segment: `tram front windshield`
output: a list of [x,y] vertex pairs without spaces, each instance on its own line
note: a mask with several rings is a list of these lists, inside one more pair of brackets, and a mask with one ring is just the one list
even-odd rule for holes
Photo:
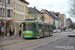
[[24,23],[23,26],[23,31],[33,31],[34,25],[33,23]]

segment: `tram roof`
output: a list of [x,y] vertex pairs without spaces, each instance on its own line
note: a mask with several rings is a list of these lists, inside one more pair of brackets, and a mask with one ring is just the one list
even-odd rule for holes
[[34,19],[27,19],[22,22],[24,23],[37,23],[35,22],[42,24],[50,24],[50,23],[43,21],[38,20]]

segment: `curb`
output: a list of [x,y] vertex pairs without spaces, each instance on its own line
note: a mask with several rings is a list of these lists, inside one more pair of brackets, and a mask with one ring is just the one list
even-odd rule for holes
[[22,37],[16,36],[7,37],[9,36],[5,37],[0,37],[0,41],[4,41],[11,40],[18,39],[22,39]]

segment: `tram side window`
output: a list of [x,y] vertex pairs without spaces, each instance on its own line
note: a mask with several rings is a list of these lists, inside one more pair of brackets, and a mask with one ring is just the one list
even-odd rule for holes
[[47,27],[47,33],[49,30],[47,25]]
[[52,27],[48,26],[49,32],[50,30],[50,28]]
[[48,31],[50,29],[49,25],[48,27]]
[[46,31],[46,26],[44,24],[44,31]]
[[39,31],[42,27],[39,23],[39,25],[38,29],[39,27]]
[[38,24],[37,29],[38,33],[40,31],[42,31],[42,25],[40,24]]
[[47,32],[48,28],[46,25],[46,30]]
[[36,32],[36,24],[34,24],[33,28],[33,32]]
[[25,23],[23,23],[23,31],[25,31]]
[[48,26],[46,24],[44,27],[44,31],[48,31]]

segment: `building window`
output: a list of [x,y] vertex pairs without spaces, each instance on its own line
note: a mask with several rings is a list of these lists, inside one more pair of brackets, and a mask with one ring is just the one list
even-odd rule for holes
[[16,10],[17,8],[17,2],[16,4]]
[[0,7],[0,16],[2,16],[2,9]]
[[[0,16],[2,16],[2,8],[0,8]],[[5,9],[3,9],[3,16],[5,16]]]
[[14,10],[15,8],[15,2],[13,2],[14,4],[13,5]]
[[14,14],[13,17],[15,20],[15,13],[12,14]]
[[10,0],[8,0],[8,4],[10,4]]
[[11,10],[11,17],[13,17],[13,10]]
[[18,13],[17,15],[17,21],[18,19]]
[[0,0],[0,2],[3,2],[4,4],[4,0]]
[[7,10],[7,16],[10,17],[10,10]]

